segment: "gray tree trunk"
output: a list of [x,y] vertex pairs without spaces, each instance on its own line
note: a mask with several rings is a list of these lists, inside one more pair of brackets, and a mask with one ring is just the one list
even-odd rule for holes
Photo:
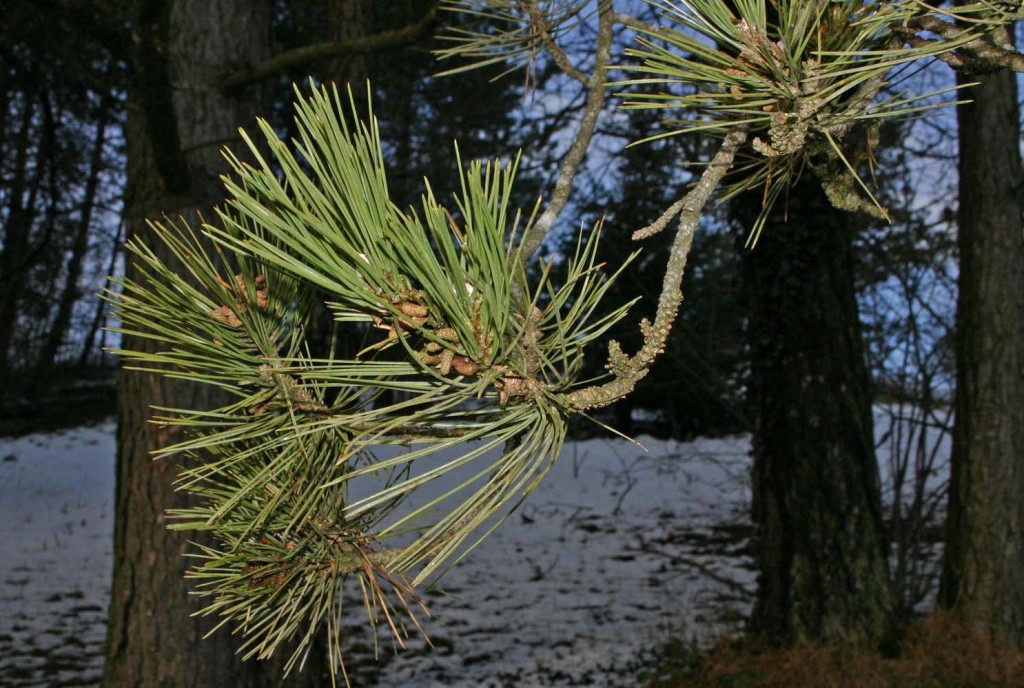
[[1024,173],[1019,147],[1020,129],[1016,75],[1006,70],[985,76],[961,75],[959,80],[982,82],[964,94],[973,100],[958,107],[960,162],[959,236],[960,267],[956,338],[957,376],[950,498],[941,600],[960,617],[995,636],[1024,646]]
[[[878,644],[890,629],[891,604],[878,472],[874,451],[869,383],[855,299],[852,248],[856,217],[831,207],[815,178],[800,181],[776,208],[757,245],[743,257],[744,294],[749,308],[748,338],[751,358],[751,399],[756,418],[753,436],[753,518],[759,530],[758,555],[759,581],[750,630],[771,643],[809,642]],[[760,205],[760,193],[746,197],[748,220]]]
[[[270,50],[271,0],[137,0],[132,3],[133,75],[129,96],[126,141],[128,158],[126,212],[129,233],[146,239],[149,234],[143,218],[184,215],[194,222],[199,211],[211,218],[210,208],[224,197],[218,177],[226,167],[219,150],[225,145],[238,146],[237,126],[250,125],[266,104],[261,89],[251,87],[227,94],[218,84],[227,72],[264,58]],[[178,439],[148,422],[152,407],[204,408],[217,402],[211,390],[126,371],[120,381],[114,569],[103,687],[171,687],[272,686],[283,685],[277,665],[243,661],[234,653],[241,641],[226,628],[204,640],[215,620],[190,617],[200,606],[183,577],[188,561],[183,557],[196,535],[166,531],[165,509],[182,506],[187,498],[172,489],[177,470],[172,460],[153,461],[151,452]],[[132,348],[152,348],[153,344],[126,336],[124,344]],[[309,672],[295,683],[314,684],[319,677]],[[166,253],[159,244],[147,242],[158,253]]]

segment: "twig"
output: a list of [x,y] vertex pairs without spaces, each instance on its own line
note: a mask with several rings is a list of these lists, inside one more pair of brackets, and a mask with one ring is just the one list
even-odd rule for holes
[[603,384],[584,388],[567,395],[570,403],[582,410],[605,406],[629,394],[640,380],[647,375],[657,356],[663,352],[667,338],[683,298],[681,284],[689,251],[703,210],[724,176],[731,167],[740,148],[747,139],[746,128],[739,128],[730,132],[695,186],[683,199],[680,222],[667,265],[654,324],[645,319],[641,323],[644,342],[640,350],[632,357],[627,356],[616,341],[609,343],[609,361],[607,365],[613,376],[612,380]]
[[[1008,68],[1016,72],[1024,72],[1024,55],[1011,47],[1000,45],[989,35],[981,35],[958,48],[955,52],[942,53],[936,56],[955,69],[976,72],[993,71],[1000,68]],[[901,36],[909,44],[915,47],[919,47],[942,40],[952,40],[962,38],[964,30],[962,26],[944,21],[934,16],[920,16],[912,19],[906,24],[895,24],[890,27],[894,34]],[[1007,45],[1011,45],[1006,27],[1001,25],[996,31]],[[922,30],[939,35],[941,39],[927,39],[917,34]]]
[[668,225],[683,209],[689,196],[685,196],[673,204],[657,219],[649,225],[633,232],[631,236],[632,240],[637,241],[646,239],[664,230]]
[[550,202],[522,239],[521,246],[521,257],[524,261],[535,253],[568,203],[574,179],[590,145],[599,116],[606,100],[607,77],[611,56],[613,17],[610,0],[601,0],[599,7],[599,24],[593,72],[588,80],[589,94],[580,123],[572,144],[562,164]]
[[615,22],[635,31],[641,32],[653,35],[661,35],[664,31],[663,26],[662,28],[644,21],[632,15],[624,13],[614,13],[613,16]]
[[591,82],[587,75],[572,65],[568,57],[555,40],[550,30],[550,23],[545,13],[539,8],[534,0],[529,0],[522,3],[531,23],[535,27],[539,34],[542,46],[548,52],[555,64],[564,74],[588,87]]

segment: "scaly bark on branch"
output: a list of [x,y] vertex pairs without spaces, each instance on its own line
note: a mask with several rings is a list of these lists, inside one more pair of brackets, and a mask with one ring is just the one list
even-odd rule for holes
[[549,54],[556,65],[564,74],[588,87],[591,82],[587,76],[573,65],[561,47],[555,40],[551,32],[551,23],[544,12],[535,1],[524,2],[526,12],[530,18],[530,22],[539,31],[541,43]]
[[737,129],[730,132],[694,187],[684,198],[681,205],[680,222],[666,269],[654,324],[645,319],[640,323],[645,343],[632,358],[625,354],[615,340],[609,344],[609,361],[607,366],[614,378],[603,384],[580,389],[568,395],[568,399],[577,409],[584,410],[608,405],[632,392],[636,384],[647,375],[657,356],[662,352],[683,298],[681,284],[693,238],[704,208],[724,176],[732,166],[737,153],[748,137],[745,129]]
[[611,58],[612,32],[614,15],[610,0],[601,0],[599,7],[599,22],[594,67],[588,82],[589,94],[579,126],[571,146],[562,163],[550,202],[523,238],[520,246],[522,261],[528,259],[539,247],[568,203],[574,179],[590,146],[599,116],[606,100],[607,76]]
[[[1024,73],[1024,55],[1017,51],[1008,39],[1007,29],[1004,25],[992,33],[983,35],[968,42],[953,52],[940,53],[937,57],[957,70],[973,73],[983,73],[995,71],[1001,68]],[[922,47],[939,40],[952,40],[961,37],[964,31],[963,26],[945,21],[935,16],[928,15],[913,18],[906,24],[896,24],[891,27],[892,32],[900,37],[913,47]],[[927,32],[939,35],[941,39],[931,39],[920,36],[921,32]]]

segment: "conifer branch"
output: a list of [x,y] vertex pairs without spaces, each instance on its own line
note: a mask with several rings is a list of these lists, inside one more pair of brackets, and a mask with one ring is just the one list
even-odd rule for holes
[[[941,53],[938,57],[955,69],[971,73],[985,73],[1004,68],[1017,72],[1024,72],[1024,55],[1015,49],[1009,39],[1009,35],[1005,26],[999,26],[991,33],[983,34],[965,43],[954,52]],[[895,23],[891,26],[893,33],[901,37],[913,48],[922,48],[943,40],[953,40],[963,37],[964,27],[940,19],[930,15],[923,15],[915,18],[906,23]],[[928,38],[921,35],[922,32],[939,36],[939,38]]]

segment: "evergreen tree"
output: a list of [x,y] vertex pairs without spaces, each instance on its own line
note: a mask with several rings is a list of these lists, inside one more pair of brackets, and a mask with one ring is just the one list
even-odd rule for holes
[[124,114],[118,93],[124,82],[120,43],[96,40],[95,34],[76,26],[77,10],[68,3],[54,0],[38,7],[20,3],[5,5],[0,27],[0,129],[7,153],[0,162],[0,382],[9,393],[0,404],[4,410],[24,392],[30,405],[39,398],[52,366],[61,359],[70,361],[83,346],[74,335],[76,306],[91,300],[99,284],[89,287],[87,281],[104,279],[88,265],[110,249],[111,241],[101,242],[103,209],[118,204],[115,182],[117,168],[116,131]]
[[[773,642],[854,642],[877,645],[891,629],[892,613],[878,464],[875,458],[870,386],[856,303],[853,249],[858,217],[833,207],[814,179],[803,179],[787,191],[785,205],[778,205],[766,220],[759,244],[743,253],[743,279],[751,364],[750,399],[755,419],[753,434],[752,516],[758,531],[758,589],[751,624],[756,633]],[[747,195],[746,213],[737,208],[744,236],[759,213],[760,197]]]
[[[1024,211],[1024,172],[1019,149],[1020,117],[1016,75],[1004,69],[990,74],[965,74],[958,76],[962,83],[980,81],[965,92],[974,101],[958,106],[960,161],[958,232],[960,268],[956,334],[957,380],[947,543],[942,585],[942,602],[967,621],[998,639],[1024,646],[1024,581],[1019,574],[1024,563],[1024,475],[1020,469],[1024,453],[1024,238],[1021,228]],[[1005,42],[1010,43],[1009,32],[999,32]]]
[[[170,219],[150,225],[153,236],[131,243],[136,266],[116,298],[128,337],[123,353],[133,364],[224,391],[231,399],[212,412],[189,402],[164,411],[159,427],[178,444],[141,442],[187,458],[181,484],[199,500],[172,512],[178,527],[211,533],[193,573],[209,612],[238,627],[246,653],[264,658],[294,640],[290,664],[304,657],[318,628],[327,625],[334,671],[343,670],[338,635],[342,585],[355,580],[371,622],[385,623],[400,642],[416,618],[415,586],[463,556],[529,492],[558,455],[568,417],[613,403],[633,392],[666,347],[681,301],[681,280],[703,209],[729,170],[736,169],[725,196],[763,187],[767,201],[754,224],[756,236],[778,206],[775,201],[807,171],[819,175],[825,199],[846,210],[879,208],[852,169],[846,140],[859,122],[909,112],[920,98],[880,97],[887,73],[901,64],[979,43],[970,30],[942,39],[918,37],[906,48],[902,31],[924,31],[943,15],[923,3],[779,2],[772,22],[764,2],[704,0],[664,3],[663,27],[632,20],[601,0],[591,16],[586,2],[551,4],[468,0],[450,5],[494,22],[456,31],[446,55],[529,67],[540,52],[585,89],[586,99],[549,200],[520,216],[511,204],[516,164],[451,161],[459,172],[454,198],[433,186],[414,209],[399,207],[389,191],[381,131],[363,108],[347,107],[335,91],[315,89],[297,103],[297,154],[266,124],[246,155],[231,152],[227,202],[208,223]],[[526,264],[562,216],[606,100],[615,27],[621,24],[641,34],[636,80],[665,88],[633,93],[631,107],[669,110],[679,133],[710,132],[723,140],[691,189],[637,235],[649,239],[679,217],[653,319],[640,321],[640,342],[631,356],[614,340],[608,344],[607,379],[593,383],[581,375],[585,345],[601,338],[626,312],[598,308],[614,281],[597,270],[598,232],[579,242],[563,284],[555,283],[547,266],[530,279]],[[310,291],[329,293],[327,308],[340,327],[357,322],[377,335],[355,356],[308,347]],[[833,615],[814,612],[810,629],[826,638],[875,640],[887,607],[872,596],[867,615],[859,615],[846,592]],[[828,486],[849,480],[863,493],[842,502],[860,521],[833,521],[836,529],[872,525],[871,476],[839,456]],[[867,554],[822,583],[827,594],[843,586],[874,591],[878,569],[872,530]],[[156,167],[169,189],[181,191],[188,168],[173,149],[151,139]],[[423,484],[452,479],[442,497],[402,512],[401,503]],[[593,36],[593,59],[573,63],[558,42],[576,33]],[[867,421],[855,402],[844,425],[862,439]],[[848,345],[835,366],[858,367],[854,335],[838,343]],[[841,226],[824,249],[849,262]],[[142,110],[152,120],[178,113],[166,100]],[[266,71],[259,65],[225,82],[236,89]],[[831,632],[846,614],[857,622],[851,633]],[[976,32],[1008,19],[1005,13],[971,25]],[[832,297],[852,302],[844,277]],[[830,420],[844,415],[841,398],[826,410]],[[821,196],[800,208],[820,217]],[[853,374],[849,391],[860,399],[859,375]],[[164,67],[156,53],[142,67]],[[808,600],[788,599],[786,614]],[[136,416],[124,425],[126,431],[142,427]],[[748,138],[754,154],[739,157]],[[385,400],[387,389],[408,396]]]

